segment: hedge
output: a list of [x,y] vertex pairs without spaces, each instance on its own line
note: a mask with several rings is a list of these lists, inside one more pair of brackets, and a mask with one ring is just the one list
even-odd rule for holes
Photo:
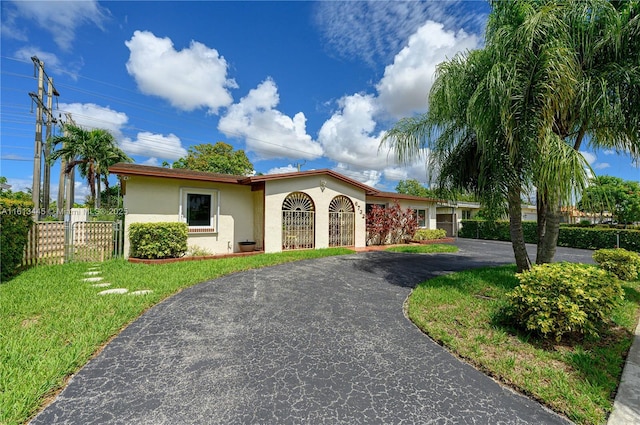
[[[619,247],[632,251],[640,252],[640,230],[619,229],[611,228],[598,228],[570,227],[561,225],[558,238],[558,246],[586,249],[593,249],[616,248],[619,235]],[[510,241],[509,222],[505,221],[462,220],[462,227],[459,231],[458,237],[493,240]],[[522,222],[525,242],[533,244],[537,243],[537,223],[533,221]]]
[[24,254],[24,249],[28,239],[28,234],[33,222],[31,214],[33,205],[32,201],[5,199],[7,198],[0,198],[0,254],[1,258],[0,265],[0,281],[5,282],[16,274],[22,262]]
[[130,257],[148,259],[176,258],[184,255],[188,249],[187,245],[188,227],[186,223],[176,222],[160,222],[158,223],[132,223],[129,227],[130,253]]

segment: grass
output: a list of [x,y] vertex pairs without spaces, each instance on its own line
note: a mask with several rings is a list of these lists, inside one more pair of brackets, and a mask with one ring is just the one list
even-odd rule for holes
[[0,287],[0,424],[20,424],[32,417],[47,400],[63,387],[67,378],[81,367],[112,337],[118,333],[147,309],[184,288],[234,272],[299,260],[351,253],[348,249],[309,250],[202,261],[179,262],[161,265],[132,264],[123,260],[111,260],[100,265],[101,277],[112,284],[110,288],[126,288],[130,291],[149,289],[154,292],[141,296],[96,296],[101,289],[81,281],[89,266],[85,263],[72,263],[61,265],[36,267],[26,271]]
[[516,330],[502,323],[500,311],[506,305],[505,294],[518,284],[513,265],[504,267],[480,269],[442,276],[420,284],[410,296],[407,309],[410,319],[433,339],[489,375],[535,399],[579,424],[604,424],[610,413],[626,355],[631,345],[640,310],[640,282],[623,282],[626,300],[613,314],[613,324],[597,338],[556,343],[539,340],[533,336]]
[[408,245],[392,247],[385,249],[385,251],[393,252],[406,253],[451,253],[458,252],[458,247],[454,245],[446,244],[430,244],[426,245]]

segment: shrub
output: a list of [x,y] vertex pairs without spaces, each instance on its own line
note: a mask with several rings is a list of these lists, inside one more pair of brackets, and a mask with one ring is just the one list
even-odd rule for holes
[[32,201],[6,199],[0,198],[0,281],[6,281],[16,274],[22,262],[24,254],[24,249],[27,242],[28,234],[33,222],[31,215],[33,206]]
[[188,227],[186,223],[176,222],[162,222],[160,223],[133,223],[129,226],[130,256],[136,258],[153,259],[174,258],[183,256],[187,250],[187,243]]
[[393,244],[406,242],[412,239],[417,229],[417,219],[414,213],[410,208],[403,211],[398,202],[394,200],[394,204],[390,207],[386,208],[374,204],[366,218],[367,238],[367,245],[376,245]]
[[416,231],[413,239],[418,241],[425,240],[429,240],[442,239],[446,237],[446,230],[442,229],[420,229]]
[[628,281],[636,280],[640,272],[640,255],[621,248],[616,249],[602,249],[595,252],[594,251],[593,258],[596,263],[605,270],[612,272],[620,279]]
[[543,337],[554,336],[558,342],[567,333],[587,334],[597,336],[598,330],[608,319],[610,313],[623,299],[623,290],[619,280],[611,273],[593,266],[568,263],[554,263],[535,266],[529,271],[517,274],[520,284],[511,292],[507,294],[510,305],[509,313],[519,327],[541,334]]

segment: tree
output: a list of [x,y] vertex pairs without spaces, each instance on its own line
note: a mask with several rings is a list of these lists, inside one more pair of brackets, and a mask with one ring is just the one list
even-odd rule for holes
[[173,163],[173,168],[181,168],[216,173],[247,176],[253,172],[253,164],[251,163],[243,150],[234,150],[232,146],[223,142],[218,142],[214,145],[208,144],[201,144],[190,147],[188,151],[188,155]]
[[65,158],[66,162],[65,174],[71,173],[75,166],[78,166],[82,177],[86,178],[91,192],[91,202],[99,208],[100,202],[96,195],[100,182],[101,176],[108,176],[108,167],[118,162],[129,162],[133,161],[117,146],[115,139],[107,130],[101,129],[88,130],[78,126],[66,124],[64,128],[66,136],[58,136],[53,139],[54,146],[62,144],[61,148],[55,151],[51,157],[53,161],[59,158]]
[[16,192],[12,191],[7,183],[7,178],[3,176],[0,176],[0,197],[2,198],[18,200],[25,201],[32,201],[32,195],[29,188],[26,192],[18,191]]
[[640,221],[640,183],[633,181],[624,181],[620,178],[609,176],[599,176],[591,180],[591,185],[584,191],[578,207],[581,211],[600,214],[601,222],[605,211],[611,212],[614,220],[619,223],[629,223]]
[[[537,190],[538,214],[538,249],[536,261],[541,263],[553,260],[559,227],[559,208],[583,190],[588,180],[588,165],[578,151],[585,139],[593,147],[603,147],[629,152],[636,158],[640,155],[640,48],[639,2],[609,2],[605,0],[540,1],[517,0],[508,2],[493,1],[487,28],[485,48],[459,56],[439,66],[439,73],[429,97],[430,109],[425,117],[398,123],[386,138],[401,160],[403,155],[417,152],[417,148],[427,145],[448,165],[439,168],[444,183],[473,186],[483,192],[492,187],[496,189],[494,203],[506,199],[511,221],[518,210],[520,192],[534,186]],[[512,223],[512,241],[519,269],[526,252],[516,252],[517,223]],[[414,140],[396,138],[397,133],[416,131]]]
[[435,191],[427,188],[420,184],[421,183],[414,179],[410,179],[406,180],[400,180],[396,187],[396,192],[398,193],[427,198],[437,198]]

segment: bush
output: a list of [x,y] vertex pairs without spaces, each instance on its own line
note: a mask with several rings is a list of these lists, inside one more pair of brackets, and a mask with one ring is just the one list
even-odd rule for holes
[[162,222],[160,223],[133,223],[129,226],[130,256],[136,258],[152,259],[175,258],[183,256],[187,251],[187,243],[188,227],[186,223],[176,222]]
[[431,240],[442,239],[446,237],[446,230],[442,229],[420,229],[415,232],[413,239],[418,241],[427,240]]
[[[592,249],[613,248],[617,246],[619,238],[619,247],[632,251],[640,252],[640,230],[622,229],[603,227],[579,227],[575,225],[562,225],[560,226],[557,246],[585,249]],[[509,221],[462,220],[462,227],[459,232],[458,237],[492,240],[510,241]],[[537,243],[537,223],[532,221],[524,221],[523,226],[524,238],[526,243]]]
[[621,248],[617,249],[602,249],[595,252],[594,251],[593,258],[596,263],[605,270],[612,272],[620,279],[628,281],[636,280],[640,272],[640,255]]
[[4,282],[14,276],[18,270],[23,260],[25,246],[27,242],[29,230],[31,229],[33,221],[31,215],[33,205],[32,201],[5,199],[7,198],[0,198],[0,281]]
[[367,240],[367,245],[375,245],[394,244],[406,242],[412,239],[417,229],[417,219],[414,213],[411,209],[402,210],[398,202],[394,200],[394,204],[390,207],[386,208],[374,204],[366,218]]
[[623,299],[623,290],[619,280],[611,273],[593,266],[568,263],[554,263],[535,266],[530,270],[516,275],[520,283],[513,291],[507,294],[510,305],[509,314],[521,328],[541,334],[543,337],[554,336],[558,342],[564,334],[573,333],[597,336],[598,330],[608,319],[611,312]]

